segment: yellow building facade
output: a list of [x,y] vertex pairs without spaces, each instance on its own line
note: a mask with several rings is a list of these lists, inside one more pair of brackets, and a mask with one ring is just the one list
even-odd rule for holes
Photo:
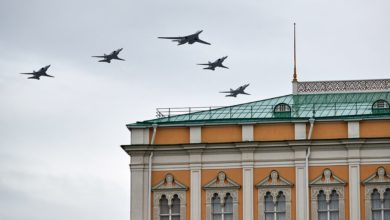
[[293,81],[293,94],[238,105],[200,111],[194,111],[178,115],[160,113],[160,118],[126,125],[131,132],[131,144],[121,146],[131,157],[131,220],[315,220],[390,220],[390,79],[375,80],[303,82]]

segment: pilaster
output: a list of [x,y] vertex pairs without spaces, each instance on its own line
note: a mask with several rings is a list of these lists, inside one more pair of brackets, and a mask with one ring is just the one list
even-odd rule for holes
[[306,207],[307,193],[306,174],[305,159],[306,151],[307,147],[306,147],[300,146],[302,147],[294,147],[295,160],[296,182],[296,219],[303,220],[308,220],[307,213],[307,205]]
[[[243,181],[243,219],[248,220],[253,220],[253,193],[254,185],[253,178],[254,156],[254,150],[255,149],[251,148],[244,149],[246,148],[242,149],[241,150],[242,157]],[[253,132],[253,128],[252,126],[252,130]]]
[[358,220],[362,219],[360,217],[360,150],[359,145],[355,146],[349,146],[347,150],[348,150],[348,154],[349,176],[349,207],[350,219]]
[[190,220],[201,220],[201,176],[202,150],[189,150],[190,168],[191,181],[190,186],[190,202],[191,200],[190,207]]

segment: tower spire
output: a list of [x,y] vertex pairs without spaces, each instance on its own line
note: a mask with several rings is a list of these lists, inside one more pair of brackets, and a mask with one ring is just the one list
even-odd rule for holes
[[294,21],[294,69],[293,78],[293,82],[296,82],[297,80],[296,62],[296,24]]

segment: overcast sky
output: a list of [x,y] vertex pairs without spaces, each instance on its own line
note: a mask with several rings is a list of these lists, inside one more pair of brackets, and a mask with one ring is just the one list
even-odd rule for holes
[[[174,0],[105,1],[97,0],[0,0],[0,220],[86,220],[129,219],[129,157],[118,145],[130,143],[126,123],[155,118],[155,107],[210,106],[224,106],[289,94],[291,90],[293,43],[293,22],[297,22],[298,80],[324,80],[390,78],[390,0],[326,0],[296,0],[292,1],[270,0],[200,0],[196,1]],[[157,36],[176,36],[189,34],[204,29],[201,38],[213,44],[211,46],[199,44],[178,46],[169,40],[159,40]],[[126,61],[114,61],[110,64],[97,62],[91,55],[99,55],[124,47],[121,55]],[[214,60],[225,55],[229,56],[225,63],[231,69],[203,70],[195,64]],[[48,64],[52,65],[48,72],[56,77],[33,80],[17,73],[36,70]],[[253,95],[226,99],[219,91],[237,87],[250,82],[247,92]]]

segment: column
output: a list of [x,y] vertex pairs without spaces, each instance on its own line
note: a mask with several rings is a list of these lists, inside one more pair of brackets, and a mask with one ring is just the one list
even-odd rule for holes
[[253,191],[254,185],[253,178],[254,156],[254,148],[247,148],[249,149],[243,148],[245,149],[241,149],[242,156],[243,180],[243,219],[248,220],[253,220]]
[[190,186],[190,220],[201,220],[201,155],[202,151],[200,150],[191,150],[190,152],[189,150],[190,156],[190,170],[191,178],[190,176],[191,181]]

